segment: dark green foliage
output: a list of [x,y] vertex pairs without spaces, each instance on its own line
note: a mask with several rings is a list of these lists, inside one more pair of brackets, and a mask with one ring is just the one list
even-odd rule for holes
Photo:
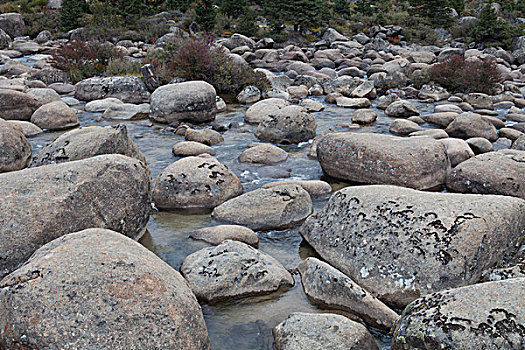
[[374,1],[370,0],[357,0],[355,3],[354,11],[367,16],[371,16],[374,12]]
[[449,4],[448,6],[454,9],[459,13],[462,13],[465,7],[465,0],[449,0]]
[[195,9],[196,15],[196,21],[202,29],[208,32],[212,31],[215,26],[216,22],[216,11],[214,7],[214,2],[211,0],[200,0],[197,4]]
[[167,9],[172,10],[177,10],[177,9],[184,13],[185,12],[190,8],[190,5],[194,2],[191,0],[166,0],[166,5]]
[[293,25],[294,31],[303,32],[311,28],[319,27],[328,18],[327,3],[323,0],[293,0],[289,1],[277,0],[266,0],[263,4],[265,15],[270,21],[271,25],[274,30],[279,31],[284,23]]
[[335,0],[334,6],[333,9],[335,13],[336,14],[345,17],[345,16],[349,16],[351,13],[348,0]]
[[119,0],[116,4],[116,6],[119,10],[120,14],[128,19],[135,20],[149,13],[150,10],[147,4],[146,0]]
[[410,6],[410,12],[414,15],[419,17],[428,23],[433,25],[440,26],[447,26],[451,23],[450,10],[447,8],[450,4],[449,0],[409,0]]
[[256,18],[255,12],[249,9],[248,9],[245,14],[243,14],[240,18],[239,24],[238,25],[236,29],[236,32],[250,37],[251,36],[255,36],[257,35]]
[[490,4],[486,4],[483,8],[479,16],[479,21],[472,29],[470,34],[473,40],[490,45],[494,45],[509,46],[513,35],[513,28],[505,22],[499,20],[496,11],[492,8]]
[[74,29],[79,27],[79,22],[81,18],[85,13],[87,9],[87,3],[83,0],[62,0],[62,6],[60,9],[60,24],[62,29],[67,31],[68,30]]
[[220,11],[224,14],[231,17],[235,18],[239,18],[241,15],[245,14],[247,10],[248,4],[247,0],[222,0],[221,6],[220,7]]

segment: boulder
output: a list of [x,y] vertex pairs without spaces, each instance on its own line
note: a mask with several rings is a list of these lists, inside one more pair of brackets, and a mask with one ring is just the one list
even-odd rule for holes
[[440,129],[425,129],[423,130],[414,132],[409,134],[409,137],[412,137],[425,136],[433,138],[437,140],[439,139],[448,138],[448,135],[444,130]]
[[194,123],[199,123],[208,122],[214,120],[216,112],[216,92],[213,86],[203,81],[192,81],[173,84],[163,86],[154,91],[151,97],[151,103],[152,117],[156,122],[169,123],[176,121],[186,121]]
[[445,138],[438,141],[443,143],[447,151],[447,154],[450,160],[452,169],[459,164],[466,160],[475,156],[474,152],[472,150],[467,142],[463,140],[455,138]]
[[17,91],[5,89],[0,89],[0,118],[7,120],[19,120],[30,121],[32,114],[42,105],[37,100],[25,93]]
[[525,333],[525,310],[522,306],[525,293],[525,277],[500,281],[483,283],[445,291],[429,295],[413,302],[406,308],[401,317],[396,323],[392,345],[392,350],[417,349],[452,349],[465,350],[478,348],[491,349],[522,349]]
[[188,282],[192,290],[199,300],[209,303],[213,303],[230,299],[237,299],[249,296],[269,294],[281,288],[293,286],[294,280],[290,273],[274,258],[244,243],[228,240],[216,247],[205,248],[190,255],[185,258],[180,269],[182,274]]
[[244,104],[252,104],[260,100],[261,98],[261,91],[255,86],[247,86],[237,95],[237,99],[239,103]]
[[367,108],[371,106],[371,101],[367,98],[350,98],[342,96],[336,98],[336,103],[338,107],[351,108]]
[[389,331],[392,326],[399,315],[367,291],[362,288],[344,274],[328,264],[315,258],[308,258],[299,265],[298,270],[301,276],[301,283],[305,293],[309,300],[322,307],[348,312],[358,317],[363,320],[369,325],[373,327]]
[[153,182],[153,201],[158,209],[181,209],[204,208],[211,209],[221,204],[231,198],[238,196],[243,192],[243,188],[239,179],[230,169],[211,156],[192,157],[183,158],[173,163],[163,170]]
[[103,116],[104,119],[117,120],[131,120],[148,119],[150,112],[150,105],[146,103],[138,105],[134,104],[123,103],[110,106],[104,111]]
[[188,128],[184,134],[186,140],[189,141],[198,142],[210,146],[216,145],[222,143],[224,140],[223,136],[218,132],[214,130],[210,129],[192,129]]
[[122,155],[103,155],[87,159],[55,165],[50,165],[13,172],[0,175],[0,212],[11,214],[0,216],[0,278],[11,272],[28,259],[35,250],[54,239],[69,233],[93,227],[101,227],[117,231],[129,237],[137,239],[141,237],[147,225],[151,208],[150,181],[149,171],[142,162]]
[[469,93],[464,96],[463,99],[466,102],[476,109],[486,109],[490,110],[494,109],[494,105],[491,96],[481,93]]
[[144,83],[139,77],[133,76],[115,76],[113,77],[94,77],[83,80],[76,84],[75,89],[75,98],[85,101],[90,101],[104,99],[110,97],[116,98],[124,102],[137,104],[144,103],[149,101],[150,95]]
[[459,116],[459,114],[455,112],[436,112],[438,113],[433,113],[421,115],[421,117],[425,122],[437,125],[446,128],[453,120]]
[[32,123],[26,121],[12,120],[11,120],[7,122],[11,124],[11,125],[15,125],[21,128],[24,135],[24,136],[28,137],[32,137],[40,134],[44,131],[42,129]]
[[448,93],[445,89],[438,85],[427,84],[422,86],[418,95],[419,99],[430,99],[434,101],[439,101],[447,99],[450,97],[450,93]]
[[272,182],[266,184],[261,187],[264,188],[272,188],[277,186],[286,185],[291,185],[289,184],[297,185],[301,187],[308,192],[311,197],[315,197],[326,196],[332,192],[332,187],[326,182],[318,180],[284,180],[280,181]]
[[245,122],[252,124],[259,124],[267,115],[276,113],[282,108],[289,105],[289,102],[283,99],[279,98],[270,98],[258,102],[254,104],[246,111],[245,116]]
[[241,34],[235,33],[229,38],[221,42],[221,44],[230,50],[232,50],[238,47],[247,46],[250,50],[254,49],[256,45],[255,41]]
[[276,146],[268,144],[257,144],[249,148],[240,154],[238,158],[240,162],[251,163],[257,163],[261,164],[272,165],[285,161],[288,157],[288,153],[284,150]]
[[55,90],[48,88],[29,88],[26,93],[34,98],[42,105],[44,105],[52,102],[61,101],[60,96]]
[[473,138],[467,139],[466,141],[469,146],[474,153],[476,155],[484,153],[491,152],[494,150],[493,144],[491,142],[484,138],[480,137],[475,137]]
[[515,150],[518,150],[525,151],[525,135],[521,135],[514,141],[511,148]]
[[197,156],[203,154],[208,154],[212,156],[216,156],[216,151],[211,147],[199,142],[191,141],[183,141],[175,144],[172,149],[172,153],[176,156],[181,157],[193,156]]
[[110,107],[122,105],[123,103],[122,101],[116,98],[113,98],[109,97],[111,98],[106,98],[99,100],[94,100],[89,102],[84,106],[84,110],[87,112],[92,112],[94,113],[99,112],[104,112]]
[[355,111],[352,115],[352,123],[363,124],[363,125],[370,124],[374,123],[376,121],[377,117],[377,113],[374,111],[370,109],[360,109]]
[[496,141],[498,138],[497,130],[491,123],[479,115],[475,114],[463,113],[454,119],[447,127],[445,131],[452,137],[466,139],[476,137],[482,137],[492,142]]
[[412,121],[403,119],[395,119],[391,124],[389,130],[392,134],[404,135],[408,135],[414,132],[421,131],[422,129],[423,128],[416,123]]
[[64,349],[69,348],[83,349],[96,348],[126,349],[143,348],[209,349],[209,339],[201,308],[186,282],[180,274],[143,246],[116,232],[100,228],[93,228],[60,237],[38,249],[25,265],[0,281],[0,302],[3,306],[0,310],[0,348]]
[[463,111],[458,105],[452,104],[445,104],[441,105],[435,105],[434,109],[434,113],[452,112],[460,114],[464,112]]
[[0,28],[12,38],[24,36],[26,30],[24,21],[22,15],[18,13],[4,13],[0,15]]
[[317,148],[317,155],[323,171],[328,175],[336,178],[354,182],[373,184],[390,184],[420,189],[429,189],[438,187],[445,183],[447,173],[450,167],[449,160],[444,146],[436,140],[429,138],[402,138],[393,136],[370,133],[333,133],[327,135],[319,141]]
[[410,102],[405,100],[393,101],[386,109],[384,113],[388,116],[396,118],[407,118],[411,116],[415,116],[419,115],[417,108]]
[[212,217],[218,221],[229,222],[236,224],[243,225],[255,230],[265,230],[282,229],[300,222],[310,215],[313,209],[310,195],[301,187],[297,185],[283,185],[267,189],[258,189],[229,200],[214,209]]
[[481,154],[462,163],[455,168],[447,178],[447,188],[456,192],[466,193],[495,194],[519,197],[525,199],[525,152],[517,150],[503,150],[496,152],[490,152]]
[[108,127],[92,126],[69,131],[63,134],[40,151],[38,155],[32,159],[30,167],[33,167],[79,160],[105,154],[121,154],[145,162],[145,157],[128,135],[126,125],[116,125]]
[[274,347],[277,350],[330,350],[341,349],[364,350],[378,350],[379,348],[374,338],[364,326],[343,316],[334,314],[319,314],[293,313],[285,320],[279,324],[273,329]]
[[323,210],[309,217],[300,229],[300,233],[322,258],[388,305],[403,307],[421,296],[447,289],[476,283],[484,270],[515,250],[525,227],[525,201],[513,197],[424,192],[395,186],[358,186],[345,188],[335,193]]
[[0,50],[7,49],[10,45],[12,43],[12,39],[11,38],[5,31],[0,28]]
[[257,248],[259,243],[259,239],[256,233],[252,230],[246,227],[237,225],[219,225],[217,226],[203,228],[192,232],[189,237],[196,240],[201,240],[214,245],[219,245],[227,240],[239,241]]
[[304,142],[314,138],[316,133],[317,124],[314,117],[309,114],[303,107],[297,106],[286,106],[273,113],[269,113],[261,122],[254,133],[257,138],[263,141],[285,144]]
[[43,129],[52,130],[62,130],[75,127],[79,125],[79,120],[74,110],[65,103],[61,101],[56,101],[44,105],[38,108],[31,117],[31,123],[32,123]]
[[[31,156],[31,147],[29,143],[20,128],[7,122],[0,118],[0,173],[1,173],[19,170],[25,168],[29,163]],[[5,211],[3,215],[8,215]]]

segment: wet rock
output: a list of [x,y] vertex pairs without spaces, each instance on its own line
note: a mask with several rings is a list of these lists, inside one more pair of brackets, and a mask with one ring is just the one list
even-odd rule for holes
[[372,98],[372,99],[376,97],[376,90],[372,81],[365,81],[350,93],[352,97],[361,98],[367,97]]
[[249,148],[240,154],[238,158],[240,162],[251,163],[256,163],[270,165],[276,164],[285,161],[288,157],[288,153],[282,149],[276,146],[268,144],[257,144]]
[[352,349],[359,350],[379,350],[378,346],[373,337],[364,326],[343,316],[334,314],[319,314],[293,313],[285,320],[279,324],[273,329],[274,343],[275,350],[305,350],[303,349],[318,350]]
[[153,201],[158,209],[165,209],[213,208],[232,198],[238,196],[243,192],[243,188],[239,179],[230,169],[211,156],[201,156],[197,157],[185,157],[173,163],[163,170],[153,182]]
[[242,298],[247,296],[262,295],[276,291],[280,288],[289,287],[294,284],[293,276],[276,260],[270,256],[244,243],[228,240],[216,247],[205,248],[186,257],[181,265],[181,272],[189,284],[192,290],[199,300],[210,303],[214,303],[225,300]]
[[208,154],[212,156],[216,155],[215,149],[204,144],[199,142],[191,141],[182,141],[184,142],[179,142],[174,145],[172,149],[172,153],[176,156],[182,157],[193,156],[197,156],[203,154]]
[[484,270],[515,250],[525,223],[525,200],[503,196],[462,195],[458,194],[425,192],[393,186],[358,186],[345,188],[335,193],[323,210],[309,217],[300,229],[300,233],[322,258],[388,305],[403,307],[415,299],[434,292],[476,283]]
[[214,130],[210,129],[201,129],[197,130],[188,128],[184,134],[186,140],[191,141],[198,142],[210,146],[216,145],[222,143],[224,140],[223,136],[218,132]]
[[123,103],[121,104],[117,104],[110,106],[105,110],[103,114],[103,118],[107,119],[116,120],[132,120],[147,119],[150,113],[150,105],[146,103],[138,105],[134,104]]
[[421,131],[422,129],[419,125],[414,122],[408,120],[402,119],[395,119],[391,124],[389,130],[391,133],[401,135],[408,135],[414,132]]
[[302,142],[314,138],[316,134],[317,124],[314,117],[309,114],[303,107],[297,106],[287,106],[275,112],[267,114],[258,126],[254,134],[260,140],[269,142],[285,144]]
[[7,120],[20,120],[29,121],[32,114],[42,105],[37,100],[25,93],[17,91],[5,89],[0,89],[0,118]]
[[449,158],[451,163],[451,167],[455,167],[459,164],[468,159],[474,157],[474,153],[466,141],[460,139],[452,138],[445,138],[438,141],[443,143],[447,151],[447,154]]
[[300,272],[303,289],[309,300],[322,307],[345,311],[357,316],[362,319],[369,325],[373,327],[389,331],[392,326],[399,315],[392,310],[375,297],[358,285],[348,277],[330,265],[315,258],[308,258],[299,264],[298,271]]
[[40,151],[38,155],[32,159],[30,167],[33,167],[79,160],[105,154],[121,154],[145,162],[145,157],[128,135],[126,125],[117,125],[109,127],[91,126],[69,131],[63,134]]
[[436,139],[436,140],[441,139],[448,138],[448,135],[444,130],[440,129],[425,129],[423,130],[414,132],[409,134],[410,137],[427,136]]
[[42,129],[35,125],[27,121],[11,120],[12,121],[8,121],[11,125],[15,125],[20,127],[21,128],[24,135],[24,136],[28,137],[32,137],[40,134],[43,132]]
[[0,217],[0,277],[11,272],[28,259],[35,250],[54,239],[69,233],[93,227],[101,227],[114,230],[137,240],[143,233],[147,224],[151,208],[149,171],[144,164],[135,159],[120,155],[104,155],[83,160],[22,170],[0,175],[0,212],[12,214]]
[[0,29],[6,32],[9,36],[13,38],[25,35],[25,25],[22,14],[17,13],[4,13],[0,15]]
[[452,137],[466,139],[476,137],[482,137],[492,142],[498,140],[497,130],[491,123],[479,116],[481,115],[464,113],[454,119],[448,126],[445,131]]
[[338,107],[351,108],[367,108],[371,106],[371,103],[369,99],[365,98],[350,98],[342,96],[336,98],[336,103]]
[[214,245],[219,245],[227,240],[232,240],[242,242],[257,248],[259,241],[257,234],[252,230],[246,227],[237,225],[217,225],[219,226],[207,227],[192,232],[189,237],[196,240],[201,240]]
[[454,104],[445,104],[441,105],[436,105],[434,108],[434,113],[454,112],[459,114],[463,113],[463,110],[458,106]]
[[309,194],[301,187],[297,185],[283,185],[268,189],[259,189],[244,194],[238,197],[232,199],[215,208],[211,216],[217,220],[246,226],[255,230],[268,230],[285,228],[300,222],[310,215],[312,211],[312,203]]
[[43,129],[52,130],[62,130],[75,127],[79,125],[79,121],[75,111],[62,101],[56,101],[44,105],[36,110],[31,117],[31,123],[32,123]]
[[462,350],[472,349],[481,346],[487,349],[518,349],[522,347],[525,334],[525,313],[522,304],[525,291],[525,278],[518,278],[495,282],[489,282],[445,291],[433,294],[417,300],[410,304],[396,324],[392,346],[392,350],[409,349],[439,349],[448,348]]
[[[31,147],[25,136],[20,128],[7,122],[0,118],[0,173],[1,173],[19,170],[25,168],[29,163],[31,156]],[[4,213],[4,215],[8,215],[8,213]]]
[[403,138],[386,135],[367,133],[332,133],[321,139],[317,148],[318,159],[324,172],[330,176],[340,179],[356,182],[374,184],[390,184],[420,189],[428,189],[437,187],[445,183],[446,174],[450,166],[444,145],[431,138]]
[[75,98],[85,101],[101,100],[110,97],[116,98],[124,102],[137,104],[144,103],[149,101],[150,95],[145,85],[139,77],[133,76],[116,76],[112,77],[94,77],[83,80],[76,84],[75,89]]
[[327,183],[323,181],[317,180],[281,180],[283,181],[271,182],[266,184],[261,187],[264,188],[272,188],[277,186],[293,184],[293,185],[297,185],[301,187],[308,192],[311,197],[326,196],[332,192],[332,187]]
[[32,89],[28,89],[26,93],[34,98],[42,105],[44,105],[52,102],[61,101],[60,96],[55,90],[47,88],[30,88]]
[[447,99],[450,97],[450,93],[449,93],[443,88],[437,85],[427,84],[422,86],[418,95],[419,99],[431,99],[435,101],[439,101]]
[[420,114],[417,109],[411,102],[404,100],[400,100],[392,103],[385,109],[385,114],[391,117],[400,118],[407,118],[411,116],[416,116]]
[[260,100],[261,98],[261,91],[255,86],[247,86],[237,95],[237,99],[239,103],[244,104],[251,104],[256,102]]
[[271,114],[275,114],[279,112],[281,108],[289,105],[289,102],[279,98],[270,98],[258,102],[253,105],[246,111],[245,118],[245,122],[252,124],[259,124],[267,115]]
[[455,119],[459,116],[459,114],[455,112],[439,112],[437,113],[433,113],[422,115],[421,116],[422,119],[426,122],[433,124],[438,125],[445,128]]
[[377,118],[377,113],[374,111],[370,109],[359,109],[354,112],[352,116],[352,123],[363,124],[365,125],[374,123]]
[[494,108],[493,100],[492,100],[491,96],[481,93],[469,93],[464,96],[464,101],[471,105],[474,109],[486,109],[493,110]]
[[93,228],[60,237],[37,250],[28,262],[0,282],[0,302],[4,306],[0,312],[0,325],[4,331],[0,336],[0,347],[11,348],[21,347],[46,349],[57,348],[111,348],[115,349],[152,348],[209,349],[209,340],[206,327],[199,304],[182,276],[143,246],[116,232],[99,228]]
[[474,137],[476,138],[471,138],[466,140],[467,143],[474,153],[476,155],[484,153],[491,152],[494,150],[493,145],[491,142],[484,138],[478,137]]
[[304,108],[309,112],[319,112],[325,109],[323,104],[313,100],[309,99],[303,99],[300,103],[299,105]]
[[152,118],[157,122],[168,123],[176,121],[186,121],[194,123],[199,123],[208,122],[214,120],[216,112],[216,95],[215,88],[211,85],[203,81],[191,81],[181,83],[165,85],[159,88],[152,94],[151,99]]
[[501,138],[505,138],[509,139],[513,141],[517,140],[522,134],[523,136],[523,132],[510,128],[505,127],[498,130],[498,136]]
[[104,112],[110,107],[122,105],[123,103],[122,101],[116,98],[107,98],[99,100],[94,100],[89,102],[85,105],[84,110],[87,112],[94,112],[92,113],[100,112]]
[[517,150],[503,150],[496,152],[492,152],[481,154],[462,163],[451,172],[447,179],[447,188],[453,191],[465,193],[496,194],[519,197],[525,199],[525,152]]

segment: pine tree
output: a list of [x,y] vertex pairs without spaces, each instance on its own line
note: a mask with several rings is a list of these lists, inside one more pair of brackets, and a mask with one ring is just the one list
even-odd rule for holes
[[410,12],[414,15],[418,16],[430,24],[434,25],[445,26],[451,23],[450,10],[446,7],[449,7],[449,0],[409,0],[410,8]]
[[79,21],[86,11],[86,4],[85,0],[63,0],[59,13],[60,17],[60,25],[62,29],[67,31],[79,27]]
[[149,12],[149,8],[145,0],[119,0],[117,6],[123,16],[127,18],[136,19],[141,16],[145,15]]
[[248,9],[248,5],[247,0],[223,0],[220,7],[221,12],[226,15],[234,18],[238,18],[243,15],[247,13]]
[[167,0],[166,3],[166,7],[171,10],[179,10],[184,13],[187,11],[192,3],[192,0]]
[[196,21],[202,29],[209,32],[212,31],[215,26],[216,22],[216,11],[214,5],[214,0],[200,0],[197,5],[195,9],[196,13]]
[[355,2],[355,6],[354,11],[355,11],[364,15],[369,16],[373,15],[374,11],[373,2],[372,0],[358,0]]
[[243,14],[240,18],[239,24],[238,25],[236,29],[236,32],[248,36],[248,37],[252,36],[256,36],[257,32],[256,21],[256,16],[253,10],[248,9],[245,14]]
[[265,15],[269,20],[273,28],[278,30],[285,22],[294,25],[294,31],[303,32],[309,28],[318,27],[327,19],[328,13],[327,9],[328,7],[324,0],[292,0],[288,1],[280,0],[268,0],[263,3]]
[[498,16],[494,8],[487,2],[480,13],[478,23],[472,28],[471,35],[474,40],[479,42],[497,44],[501,45],[512,37],[512,29],[507,23],[498,20]]
[[350,10],[348,1],[346,0],[335,0],[334,7],[333,9],[335,13],[341,16],[347,16],[351,14],[351,10]]

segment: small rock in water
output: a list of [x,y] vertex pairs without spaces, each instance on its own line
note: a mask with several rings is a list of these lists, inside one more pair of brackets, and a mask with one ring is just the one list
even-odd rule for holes
[[246,227],[238,225],[217,225],[219,226],[207,227],[192,232],[189,237],[196,240],[201,240],[214,245],[218,245],[227,240],[233,240],[242,242],[257,248],[259,241],[257,234],[252,230]]

